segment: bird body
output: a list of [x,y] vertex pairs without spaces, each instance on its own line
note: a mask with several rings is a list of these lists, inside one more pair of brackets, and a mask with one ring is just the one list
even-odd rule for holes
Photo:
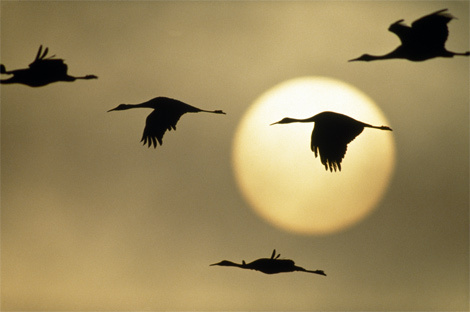
[[326,170],[334,171],[338,170],[341,171],[341,162],[345,155],[349,143],[362,132],[364,128],[373,128],[383,130],[393,130],[386,126],[374,126],[357,120],[345,115],[333,112],[326,111],[305,119],[285,118],[270,125],[298,122],[306,123],[311,122],[315,123],[311,138],[311,149],[314,153],[316,158],[320,154],[320,159]]
[[369,61],[389,59],[406,59],[412,61],[423,61],[437,57],[445,57],[449,58],[457,55],[466,56],[470,56],[470,51],[462,53],[448,51],[445,47],[445,43],[448,37],[448,29],[447,24],[454,18],[451,14],[444,12],[448,9],[443,9],[425,16],[413,22],[411,27],[404,24],[402,19],[392,24],[388,30],[398,36],[402,44],[390,53],[383,55],[374,55],[364,54],[357,58],[348,61]]
[[3,64],[0,65],[0,73],[14,75],[8,79],[0,80],[0,83],[5,84],[9,84],[18,83],[27,85],[33,87],[40,87],[54,82],[63,81],[71,82],[77,79],[96,79],[97,77],[93,75],[88,75],[81,77],[76,77],[68,75],[67,72],[68,68],[63,59],[56,59],[51,56],[46,58],[48,51],[47,47],[43,52],[41,45],[35,59],[29,66],[29,68],[7,71]]
[[248,263],[244,261],[240,264],[225,260],[218,263],[211,264],[211,266],[232,266],[241,268],[246,269],[256,270],[266,274],[275,274],[279,273],[299,271],[318,274],[326,276],[326,274],[321,270],[307,270],[301,267],[295,265],[295,261],[288,259],[278,259],[280,255],[279,253],[276,257],[276,252],[274,249],[271,258],[261,258]]
[[122,104],[108,111],[114,111],[125,110],[135,108],[151,108],[155,110],[146,117],[146,124],[141,141],[144,145],[147,144],[149,148],[153,145],[155,149],[158,144],[162,145],[163,141],[163,137],[166,131],[176,130],[176,125],[182,115],[186,113],[192,113],[203,112],[221,114],[225,114],[223,111],[219,110],[212,111],[204,110],[198,108],[187,104],[178,100],[165,97],[157,97],[139,104]]

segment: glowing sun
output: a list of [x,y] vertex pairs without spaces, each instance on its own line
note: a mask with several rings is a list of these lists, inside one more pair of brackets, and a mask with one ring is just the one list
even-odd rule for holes
[[294,123],[286,125],[269,125],[286,117],[304,119],[325,111],[331,111],[343,114],[368,124],[391,126],[379,108],[371,99],[358,89],[341,81],[323,77],[306,77],[290,80],[275,86],[260,96],[246,112],[238,126],[233,143],[233,166],[236,180],[243,196],[259,215],[272,224],[284,230],[304,234],[328,234],[348,228],[365,217],[376,207],[386,190],[393,172],[395,161],[395,146],[393,138],[393,132],[367,128],[349,144],[342,165],[342,172],[326,171],[319,158],[315,158],[310,148],[310,141],[314,123]]

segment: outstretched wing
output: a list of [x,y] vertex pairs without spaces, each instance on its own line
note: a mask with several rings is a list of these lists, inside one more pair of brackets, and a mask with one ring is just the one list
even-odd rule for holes
[[448,37],[448,29],[447,25],[454,17],[448,13],[444,13],[448,9],[443,9],[430,14],[423,17],[417,20],[412,23],[412,27],[413,33],[416,39],[420,41],[421,44],[429,46],[444,46],[445,43]]
[[412,31],[411,27],[407,26],[408,25],[403,24],[403,19],[400,20],[390,25],[389,29],[388,30],[393,33],[397,35],[400,39],[403,45],[404,44],[408,44],[408,43],[411,39],[411,31]]
[[180,117],[186,112],[177,112],[166,107],[160,107],[154,110],[146,119],[146,124],[141,141],[144,145],[147,144],[149,148],[153,145],[155,149],[158,144],[162,145],[162,140],[164,135],[166,131],[176,130],[176,125]]
[[51,76],[56,76],[54,75],[61,76],[66,75],[68,69],[66,64],[65,64],[63,59],[55,59],[53,58],[55,55],[46,58],[48,51],[48,47],[43,52],[41,45],[35,59],[29,66],[30,69],[36,72],[46,73]]
[[274,249],[273,251],[270,259],[274,259],[275,260],[279,258],[280,256],[280,254],[277,254],[276,256],[276,250]]
[[448,10],[447,9],[443,9],[420,18],[412,23],[411,28],[403,23],[403,19],[391,24],[389,31],[393,32],[399,37],[403,45],[417,45],[421,47],[436,47],[443,46],[448,36],[448,32],[447,23],[454,18],[450,13],[442,13]]
[[[363,127],[361,123],[356,121],[353,119],[343,115],[339,115],[339,118],[325,122],[315,122],[311,140],[311,148],[316,157],[320,154],[320,159],[326,170],[334,171],[338,170],[341,171],[341,162],[346,152],[348,143],[349,143],[363,131]],[[355,122],[350,122],[351,119]]]

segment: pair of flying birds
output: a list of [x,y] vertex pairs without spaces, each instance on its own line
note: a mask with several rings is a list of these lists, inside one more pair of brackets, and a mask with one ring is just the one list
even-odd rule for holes
[[[301,119],[285,118],[272,124],[283,124],[295,122],[316,122],[312,133],[311,148],[316,157],[320,154],[320,160],[326,169],[335,170],[341,170],[341,162],[346,152],[347,146],[352,140],[362,132],[365,127],[386,130],[392,130],[388,127],[384,126],[379,127],[364,123],[342,114],[331,112],[323,112],[306,119]],[[226,114],[220,110],[210,111],[202,110],[177,100],[164,97],[158,97],[140,104],[122,104],[109,111],[117,111],[140,107],[153,108],[154,110],[147,118],[141,142],[156,147],[159,143],[161,146],[164,133],[168,130],[176,130],[176,123],[183,114],[188,113],[204,112],[222,114]]]
[[[404,24],[402,19],[390,25],[388,29],[399,37],[402,44],[388,54],[375,56],[364,54],[357,58],[348,61],[368,61],[390,59],[406,59],[412,61],[422,61],[437,57],[470,56],[470,51],[461,53],[449,51],[444,47],[449,34],[447,24],[454,18],[451,14],[447,13],[447,9],[442,9],[418,19],[411,24],[411,27]],[[88,75],[80,77],[76,77],[68,75],[67,70],[67,66],[62,59],[55,59],[54,55],[46,58],[48,51],[48,47],[43,51],[41,46],[34,61],[28,66],[30,68],[7,71],[4,65],[0,63],[0,73],[14,76],[8,79],[0,80],[0,83],[5,84],[19,83],[34,87],[42,86],[59,81],[67,81],[71,82],[77,79],[96,79],[96,75]]]
[[[401,45],[388,54],[377,56],[366,54],[349,61],[367,61],[399,58],[414,61],[422,61],[437,57],[452,57],[456,55],[469,56],[470,51],[460,53],[448,51],[444,46],[448,36],[447,23],[455,18],[443,9],[423,17],[413,22],[411,27],[403,24],[403,19],[390,25],[389,30],[397,35],[401,41]],[[347,145],[366,128],[372,128],[384,130],[392,130],[387,126],[374,126],[334,112],[323,112],[306,119],[285,118],[272,124],[283,124],[295,122],[315,122],[311,140],[311,148],[316,157],[320,154],[320,159],[326,170],[334,171],[341,170],[341,162],[346,152]],[[125,110],[140,107],[151,108],[155,110],[148,116],[141,141],[144,145],[153,146],[161,145],[164,133],[168,130],[175,130],[179,118],[186,113],[206,112],[210,113],[225,114],[222,110],[208,111],[197,108],[177,100],[164,97],[157,97],[144,103],[132,105],[128,104],[122,104],[109,111]],[[96,79],[96,75],[89,75],[78,77],[68,75],[67,66],[62,59],[55,59],[53,55],[47,58],[48,48],[43,51],[41,45],[34,61],[25,69],[7,71],[4,65],[0,64],[0,73],[5,74],[10,74],[14,77],[0,81],[3,84],[19,83],[34,87],[43,86],[53,82],[62,81],[74,81],[78,79]]]

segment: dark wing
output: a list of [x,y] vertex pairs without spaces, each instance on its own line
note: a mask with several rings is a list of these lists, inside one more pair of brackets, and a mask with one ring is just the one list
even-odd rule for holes
[[274,259],[274,257],[276,254],[276,250],[274,249],[271,256],[271,259]]
[[412,30],[415,37],[423,44],[430,46],[436,46],[443,47],[448,37],[448,29],[447,25],[454,17],[448,13],[442,13],[448,10],[444,9],[435,12],[431,14],[425,16],[417,20],[412,23]]
[[149,148],[153,145],[155,149],[158,146],[157,141],[162,146],[162,140],[164,135],[166,131],[176,130],[176,124],[180,118],[185,112],[178,111],[172,110],[167,107],[160,107],[154,110],[146,119],[146,124],[141,141],[144,145],[147,144]]
[[30,65],[30,66],[36,62],[40,61],[40,60],[44,59],[48,52],[48,49],[47,46],[43,53],[42,48],[42,44],[39,48],[39,49],[37,53],[34,61]]
[[408,43],[411,39],[411,27],[407,26],[402,23],[404,20],[402,19],[390,25],[389,29],[388,30],[393,33],[397,35],[400,39],[403,45],[404,44],[408,44]]
[[326,170],[332,171],[337,169],[341,172],[341,162],[346,152],[348,143],[349,143],[364,130],[362,123],[343,115],[339,115],[335,120],[330,120],[327,122],[315,122],[311,140],[311,148],[317,158],[320,153],[320,159]]
[[45,73],[51,76],[58,76],[60,77],[66,75],[68,69],[66,64],[65,64],[63,59],[53,59],[54,55],[46,58],[48,52],[48,48],[45,49],[43,53],[42,49],[41,45],[35,59],[29,66],[30,69],[36,72],[40,72]]
[[443,9],[423,17],[413,22],[411,27],[408,26],[402,23],[403,19],[391,24],[388,30],[396,34],[400,39],[403,45],[416,45],[420,47],[443,47],[448,35],[447,23],[454,18],[448,13],[442,13],[448,9]]

